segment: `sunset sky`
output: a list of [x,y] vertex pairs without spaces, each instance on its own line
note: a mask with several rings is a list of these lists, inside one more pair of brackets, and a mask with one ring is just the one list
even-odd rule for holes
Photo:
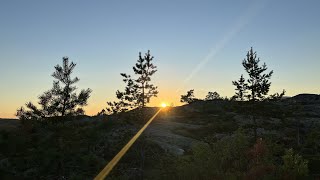
[[231,97],[234,93],[234,87],[231,82],[239,78],[244,71],[241,63],[251,45],[262,61],[266,63],[270,70],[274,70],[270,94],[285,89],[289,97],[301,93],[320,93],[320,0],[227,0],[223,1],[205,0],[115,0],[50,0],[1,0],[0,5],[0,78],[1,85],[0,102],[0,118],[13,118],[17,108],[29,101],[37,102],[37,97],[52,86],[54,66],[62,63],[62,57],[67,56],[77,64],[74,75],[81,79],[77,85],[79,89],[91,88],[93,92],[85,109],[87,114],[92,115],[105,108],[107,101],[115,100],[116,89],[123,90],[124,86],[120,73],[133,74],[132,67],[138,58],[139,51],[145,53],[149,48],[154,58],[154,64],[158,66],[158,71],[153,78],[153,83],[159,87],[159,97],[152,100],[149,106],[159,106],[164,102],[179,105],[180,95],[191,89],[195,89],[195,96],[203,99],[208,91],[216,91],[222,96]]

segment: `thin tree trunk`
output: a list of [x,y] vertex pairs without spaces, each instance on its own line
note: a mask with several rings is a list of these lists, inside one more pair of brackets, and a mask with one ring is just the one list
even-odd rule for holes
[[145,90],[144,83],[142,83],[142,107],[146,106],[145,105],[145,101],[144,103],[145,97],[145,91],[144,93]]
[[63,117],[65,114],[65,107],[66,109],[65,105],[66,107],[67,96],[67,94],[64,99],[63,104],[62,113],[61,111],[62,115]]
[[[68,99],[68,93],[69,95],[68,90],[65,95],[65,97],[63,103],[62,116],[66,115],[65,114],[66,108],[66,103]],[[66,85],[67,91],[69,88],[69,84]]]

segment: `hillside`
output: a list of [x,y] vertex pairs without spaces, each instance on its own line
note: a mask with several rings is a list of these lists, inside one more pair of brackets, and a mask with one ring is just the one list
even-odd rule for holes
[[303,102],[308,104],[315,103],[320,103],[320,95],[314,94],[299,94],[291,98],[291,100],[299,102]]
[[[243,102],[233,102],[220,100],[206,101],[200,101],[179,107],[165,108],[151,124],[111,173],[108,179],[216,179],[238,177],[276,177],[295,176],[319,177],[320,153],[320,103],[316,101],[293,102],[292,99],[300,99],[301,95],[279,102],[264,102],[258,103],[253,106]],[[92,179],[159,108],[145,108],[110,116],[82,117],[64,120],[65,123],[29,122],[20,127],[16,125],[16,130],[10,131],[1,129],[0,160],[1,179],[33,178],[48,179]],[[299,158],[298,156],[290,154],[290,148],[303,159],[308,161],[308,172],[295,172],[294,168],[289,170],[285,168],[283,156],[293,158]],[[0,124],[5,125],[15,122],[6,120]],[[259,151],[257,155],[251,153]],[[252,122],[254,116],[256,123]],[[254,137],[256,132],[257,142]]]
[[19,123],[18,119],[8,119],[0,118],[0,129],[3,130],[13,129],[18,127],[20,123]]

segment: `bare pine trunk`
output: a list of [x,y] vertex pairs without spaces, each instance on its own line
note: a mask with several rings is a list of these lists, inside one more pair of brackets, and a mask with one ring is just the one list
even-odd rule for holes
[[[65,115],[66,107],[66,103],[68,99],[68,91],[67,91],[65,95],[65,96],[63,104],[62,115],[63,117]],[[68,90],[69,89],[69,85],[68,83],[66,87],[67,89]]]
[[144,93],[145,90],[144,83],[142,83],[142,107],[146,106],[145,105],[145,101],[144,103],[145,97],[145,91]]

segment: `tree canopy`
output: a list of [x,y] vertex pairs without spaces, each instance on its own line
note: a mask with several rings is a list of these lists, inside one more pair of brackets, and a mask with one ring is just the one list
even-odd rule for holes
[[[252,46],[251,48],[247,53],[246,57],[243,61],[242,64],[244,68],[248,75],[248,78],[245,84],[245,79],[242,74],[240,78],[238,81],[234,81],[232,82],[236,87],[236,91],[237,91],[235,96],[242,101],[245,97],[246,98],[250,101],[256,101],[263,100],[268,93],[270,89],[271,83],[269,81],[273,73],[273,71],[266,73],[267,67],[265,63],[261,66],[259,65],[260,61],[260,57],[257,57],[257,53],[253,51],[253,50]],[[250,91],[250,93],[246,95],[247,91]]]
[[116,113],[129,110],[130,109],[138,107],[145,107],[150,101],[151,97],[157,97],[158,92],[157,87],[151,83],[151,78],[157,71],[157,66],[154,65],[153,62],[154,57],[150,55],[150,50],[148,50],[143,57],[140,51],[139,54],[139,58],[133,69],[135,76],[136,77],[132,77],[132,76],[125,73],[119,73],[123,78],[123,80],[126,84],[125,90],[121,91],[117,90],[116,95],[118,101],[111,102],[107,102],[108,105],[107,110],[110,113]]
[[186,92],[188,93],[185,95],[181,95],[181,97],[180,102],[184,103],[188,103],[189,104],[195,101],[194,90],[195,89],[192,89]]
[[40,106],[40,108],[35,105],[31,102],[26,103],[27,110],[23,107],[17,110],[17,114],[16,114],[19,119],[40,119],[50,117],[58,116],[75,115],[84,114],[83,106],[87,105],[87,101],[92,91],[91,89],[82,90],[77,95],[76,91],[77,87],[73,85],[78,82],[80,78],[76,77],[72,78],[71,75],[76,65],[74,62],[69,63],[69,57],[63,57],[62,65],[55,65],[55,72],[51,75],[55,78],[52,89],[48,90],[38,97],[39,99],[38,103]]
[[205,98],[206,101],[211,100],[213,100],[222,99],[219,94],[220,93],[214,92],[208,92],[208,93]]

